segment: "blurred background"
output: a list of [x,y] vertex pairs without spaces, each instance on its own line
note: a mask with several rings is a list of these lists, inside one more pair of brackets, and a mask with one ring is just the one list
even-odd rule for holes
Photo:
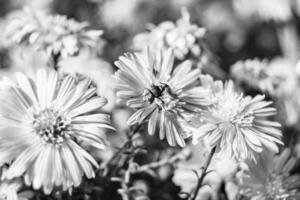
[[[111,63],[126,51],[131,49],[133,38],[136,34],[147,30],[147,24],[151,23],[157,25],[162,22],[168,20],[175,22],[180,16],[181,8],[186,7],[191,16],[191,22],[206,28],[207,32],[206,42],[211,50],[216,56],[223,70],[228,72],[230,66],[238,60],[248,58],[270,58],[284,54],[283,49],[280,48],[280,40],[277,33],[278,28],[292,24],[296,32],[299,28],[299,17],[300,7],[297,0],[266,0],[262,1],[256,0],[252,1],[246,0],[173,0],[130,0],[66,0],[62,1],[56,0],[45,0],[41,1],[35,0],[2,0],[0,9],[1,23],[1,30],[3,30],[8,20],[9,16],[26,6],[30,7],[34,11],[41,11],[53,14],[61,14],[79,21],[88,21],[92,28],[104,30],[103,40],[104,40],[103,48],[99,52],[99,57]],[[12,53],[6,48],[2,36],[1,41],[1,69],[6,69],[15,65],[10,57]]]
[[[210,59],[214,66],[209,72],[219,79],[234,79],[239,89],[245,93],[251,95],[265,93],[268,99],[273,100],[279,111],[278,119],[283,125],[285,145],[291,147],[298,156],[300,156],[299,134],[299,127],[300,99],[298,95],[300,87],[299,80],[300,69],[298,65],[299,55],[300,1],[296,0],[62,0],[1,0],[0,13],[0,30],[5,30],[10,19],[26,6],[35,12],[65,15],[80,22],[87,21],[92,29],[99,29],[104,31],[94,56],[90,57],[88,52],[82,51],[79,56],[63,60],[60,64],[62,71],[73,73],[81,73],[92,78],[98,86],[98,93],[108,98],[108,103],[105,108],[106,112],[111,113],[114,125],[117,129],[117,133],[111,133],[112,148],[119,146],[126,140],[126,132],[128,128],[125,122],[132,112],[116,102],[113,90],[113,82],[112,75],[116,69],[113,63],[121,55],[126,52],[135,50],[134,38],[137,34],[146,32],[166,21],[176,22],[182,16],[182,7],[190,13],[190,23],[207,29],[203,41],[210,54]],[[196,177],[192,172],[180,167],[174,170],[167,166],[155,172],[159,179],[148,175],[137,176],[135,180],[147,180],[147,187],[151,188],[151,199],[177,199],[181,190],[188,192],[196,185]],[[4,31],[0,31],[0,76],[11,76],[12,72],[19,71],[30,73],[40,67],[45,66],[46,60],[44,55],[27,46],[25,50],[19,46],[12,46],[7,43]],[[172,155],[179,150],[166,148],[166,144],[143,133],[141,141],[152,154],[147,156],[143,155],[137,158],[138,162],[144,163]],[[220,190],[224,189],[220,183],[234,171],[233,163],[227,160],[223,162],[220,158],[214,166],[222,166],[218,175],[210,180],[217,182]],[[190,154],[198,155],[181,165],[199,168],[205,155],[205,148],[200,144],[196,147],[189,147]],[[96,152],[97,156],[102,160],[108,159],[113,152]],[[228,188],[228,196],[233,198],[236,188]],[[206,188],[203,188],[201,199],[205,199]],[[258,75],[252,72],[252,68],[258,70]],[[250,70],[249,75],[247,69],[247,65]],[[266,75],[262,76],[264,71]]]

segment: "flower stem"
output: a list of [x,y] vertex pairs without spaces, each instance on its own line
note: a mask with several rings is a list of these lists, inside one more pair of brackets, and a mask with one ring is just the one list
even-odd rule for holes
[[166,165],[170,165],[176,163],[178,161],[182,160],[186,160],[190,154],[185,149],[175,155],[171,157],[158,161],[143,165],[138,168],[140,169],[137,169],[137,172],[148,171],[146,170],[158,168]]
[[216,150],[216,147],[214,147],[210,152],[206,161],[203,167],[202,174],[201,172],[201,176],[198,181],[196,189],[193,196],[191,200],[195,200],[202,185],[207,172],[207,170],[211,162],[213,156]]
[[108,166],[110,164],[125,151],[132,142],[132,139],[134,135],[138,132],[141,126],[142,125],[137,125],[132,131],[130,135],[129,133],[128,139],[122,146],[110,159],[107,163]]

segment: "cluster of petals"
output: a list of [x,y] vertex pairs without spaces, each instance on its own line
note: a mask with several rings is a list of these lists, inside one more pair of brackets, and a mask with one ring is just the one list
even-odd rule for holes
[[201,80],[202,86],[211,90],[211,94],[210,98],[212,102],[208,108],[202,112],[200,119],[200,125],[193,136],[193,142],[196,143],[203,138],[211,148],[216,147],[218,151],[226,151],[230,157],[231,156],[240,161],[248,159],[255,159],[255,154],[262,152],[264,147],[268,148],[275,152],[278,152],[278,148],[277,144],[282,144],[281,139],[282,134],[280,130],[281,125],[277,122],[271,121],[267,118],[276,114],[276,108],[268,106],[273,102],[265,101],[263,95],[258,95],[254,97],[246,96],[235,91],[234,85],[232,81],[228,81],[224,83],[221,81],[215,81],[208,75],[201,75]]
[[174,62],[174,55],[171,49],[161,51],[153,52],[148,49],[140,53],[128,53],[121,57],[115,63],[119,70],[115,73],[116,81],[116,93],[120,100],[136,111],[128,121],[129,125],[140,124],[144,121],[148,121],[148,134],[154,135],[158,127],[160,139],[166,138],[168,142],[171,146],[179,145],[180,146],[185,146],[185,138],[189,137],[190,133],[186,125],[191,117],[201,111],[203,106],[207,106],[210,101],[206,98],[208,95],[208,91],[200,86],[198,78],[200,73],[199,69],[192,69],[192,65],[190,61],[186,61],[175,67]]
[[106,98],[96,95],[96,88],[89,79],[80,77],[75,77],[68,75],[59,75],[56,71],[52,70],[40,69],[37,73],[35,77],[29,77],[22,73],[16,73],[16,82],[6,78],[1,81],[0,96],[0,165],[9,164],[7,171],[7,179],[12,179],[16,177],[24,176],[26,184],[32,185],[34,189],[38,189],[42,188],[47,195],[52,191],[54,187],[60,187],[65,190],[73,186],[79,186],[84,175],[88,178],[95,177],[94,169],[98,167],[97,161],[91,156],[86,147],[91,146],[100,149],[106,149],[107,144],[105,134],[105,129],[110,128],[110,117],[99,109],[106,104]]
[[11,20],[6,29],[6,34],[8,41],[18,44],[32,45],[38,49],[43,50],[50,56],[60,56],[64,58],[77,55],[81,49],[86,47],[91,48],[95,48],[103,32],[102,30],[88,30],[89,26],[87,22],[78,22],[72,19],[68,19],[66,16],[58,15],[53,16],[44,14],[45,13],[34,12],[25,8],[24,12],[20,12],[14,15]]

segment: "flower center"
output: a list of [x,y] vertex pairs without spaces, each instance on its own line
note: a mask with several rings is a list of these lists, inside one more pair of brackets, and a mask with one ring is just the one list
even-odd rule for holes
[[151,85],[150,89],[145,89],[143,95],[143,100],[145,101],[149,101],[147,102],[152,103],[155,99],[156,98],[160,98],[169,86],[167,84],[163,83],[157,83],[159,84],[155,84]]
[[148,102],[157,104],[161,109],[168,110],[173,110],[173,108],[177,106],[179,100],[176,100],[171,94],[170,89],[168,85],[164,83],[159,83],[157,84],[153,84],[150,89],[145,89],[143,95],[143,100]]
[[252,124],[254,120],[254,116],[252,112],[250,111],[245,111],[244,108],[242,101],[242,97],[238,95],[231,94],[225,95],[227,94],[220,96],[218,96],[216,101],[217,103],[215,108],[214,109],[217,115],[218,116],[226,122],[228,122],[234,125],[243,126],[252,126]]
[[65,137],[67,136],[67,132],[69,131],[69,127],[70,123],[66,118],[58,113],[58,112],[51,109],[47,109],[43,110],[39,113],[34,115],[33,127],[37,134],[43,138],[47,143],[59,144],[63,142]]
[[274,174],[270,174],[268,183],[266,187],[266,190],[268,199],[273,200],[287,199],[289,196],[293,194],[294,193],[287,191],[289,190],[285,188],[283,183],[284,175],[282,174],[283,175]]

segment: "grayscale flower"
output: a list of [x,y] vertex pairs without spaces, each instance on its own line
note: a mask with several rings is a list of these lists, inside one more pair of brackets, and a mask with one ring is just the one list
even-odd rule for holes
[[[20,178],[16,178],[11,180],[7,180],[7,179],[1,177],[0,180],[0,199],[7,200],[17,200],[21,199],[18,196],[18,192],[22,186],[22,182]],[[0,175],[3,176],[3,170],[2,168]]]
[[117,82],[116,88],[117,96],[130,107],[137,111],[132,115],[128,121],[129,125],[140,124],[145,120],[149,120],[148,127],[148,132],[151,136],[155,133],[156,127],[159,127],[159,133],[160,139],[167,138],[168,143],[172,146],[176,145],[185,146],[184,138],[188,137],[188,132],[185,126],[191,115],[201,111],[201,106],[205,106],[209,103],[206,97],[208,91],[197,85],[200,71],[197,69],[192,71],[192,65],[190,61],[185,61],[174,69],[174,57],[171,49],[164,51],[150,52],[148,48],[146,52],[132,54],[128,53],[121,57],[115,63],[119,69],[115,74]]
[[273,91],[274,85],[272,80],[270,79],[268,71],[268,67],[269,63],[265,60],[260,61],[259,59],[248,59],[244,61],[239,61],[232,66],[231,69],[231,73],[237,82],[241,82],[245,83],[251,87],[259,89],[263,91]]
[[22,192],[23,181],[21,177],[11,179],[7,179],[6,177],[7,171],[7,167],[5,166],[0,169],[0,199],[3,200],[24,200],[29,199],[33,196],[33,192],[32,192],[28,190],[23,190]]
[[190,17],[189,13],[183,9],[181,18],[177,20],[176,24],[170,21],[166,21],[151,29],[151,31],[146,33],[142,33],[135,36],[133,45],[135,49],[140,50],[144,49],[146,45],[157,49],[172,48],[174,52],[175,57],[180,60],[186,59],[188,54],[191,54],[195,59],[201,56],[204,50],[204,43],[203,39],[206,33],[206,29],[190,23]]
[[64,58],[77,55],[81,49],[85,47],[89,47],[90,49],[95,48],[97,43],[102,35],[103,31],[99,30],[89,30],[88,28],[89,26],[87,22],[78,22],[72,19],[69,19],[65,16],[59,15],[49,16],[43,13],[35,13],[27,9],[23,12],[13,17],[11,21],[8,25],[6,29],[6,36],[8,40],[14,43],[19,44],[33,45],[37,48],[45,51],[50,56],[60,56]]
[[278,152],[278,150],[276,143],[281,144],[281,132],[278,128],[282,125],[276,122],[270,121],[265,117],[272,116],[276,113],[276,109],[269,106],[272,102],[264,101],[264,95],[258,95],[253,98],[249,96],[245,96],[236,92],[232,81],[229,81],[224,84],[220,81],[215,81],[208,75],[201,75],[201,81],[203,86],[208,88],[212,91],[211,94],[212,105],[206,110],[201,113],[201,121],[202,125],[195,132],[193,136],[194,143],[197,143],[200,138],[203,138],[211,148],[216,146],[218,151],[226,151],[229,155],[233,156],[236,160],[241,161],[248,159],[255,159],[254,154],[256,152],[262,152],[264,146]]
[[298,174],[293,175],[289,172],[295,167],[296,158],[292,156],[289,149],[285,149],[280,155],[274,155],[273,153],[267,152],[261,155],[257,163],[248,163],[248,170],[243,173],[239,178],[239,182],[240,194],[247,197],[251,200],[298,200],[300,197],[300,178]]
[[263,60],[261,61],[257,59],[241,61],[239,61],[231,67],[231,73],[235,79],[239,83],[244,83],[252,87],[268,93],[274,97],[276,106],[279,111],[280,122],[281,121],[288,125],[292,125],[298,122],[300,106],[298,99],[299,99],[299,79],[297,75],[297,66],[296,62],[290,59],[278,57],[273,59],[270,61]]
[[105,128],[111,128],[109,115],[103,113],[99,110],[106,102],[105,98],[96,95],[96,89],[91,83],[89,79],[71,77],[70,74],[60,77],[55,70],[47,71],[41,68],[37,73],[36,77],[30,78],[21,73],[16,74],[16,83],[4,78],[0,84],[0,142],[0,165],[6,163],[11,163],[7,172],[7,178],[10,179],[24,175],[27,184],[32,185],[34,189],[42,188],[47,195],[52,191],[55,186],[61,187],[65,190],[72,186],[78,186],[81,182],[83,174],[88,178],[93,178],[95,175],[93,167],[98,167],[98,163],[84,148],[88,146],[92,146],[100,149],[106,149]]

